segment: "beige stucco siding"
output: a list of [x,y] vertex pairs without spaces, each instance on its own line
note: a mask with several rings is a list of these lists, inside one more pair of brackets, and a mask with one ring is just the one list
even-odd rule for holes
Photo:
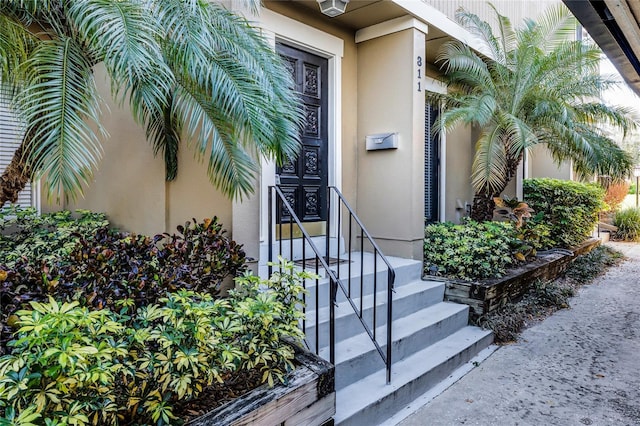
[[473,200],[473,191],[470,184],[471,166],[472,168],[475,139],[478,135],[469,127],[460,127],[451,131],[446,134],[446,177],[445,216],[443,220],[459,222],[461,218],[467,215],[466,206],[472,204]]
[[194,218],[201,219],[217,215],[228,229],[232,226],[231,202],[223,196],[208,182],[205,165],[196,162],[191,151],[183,145],[179,155],[179,171],[177,180],[166,184],[164,163],[161,157],[155,158],[150,144],[146,141],[144,129],[134,122],[127,104],[120,106],[113,100],[109,91],[110,84],[103,67],[97,66],[95,74],[98,87],[107,107],[103,108],[101,120],[109,135],[103,142],[104,155],[89,187],[85,188],[85,195],[64,205],[43,200],[43,211],[62,209],[88,209],[107,213],[109,219],[114,226],[124,230],[152,235],[167,231],[174,231],[176,226]]
[[[416,29],[409,29],[363,42],[358,45],[358,79],[359,89],[358,116],[358,214],[381,245],[382,249],[393,254],[416,258],[421,251],[424,220],[424,92],[417,93],[416,57],[424,57],[424,34]],[[366,135],[386,132],[398,133],[398,148],[390,150],[366,151],[365,140]]]
[[544,177],[567,180],[573,179],[573,174],[571,164],[569,161],[563,162],[562,164],[558,165],[551,155],[551,154],[544,144],[534,146],[528,157],[529,169],[530,173],[529,177],[536,178]]

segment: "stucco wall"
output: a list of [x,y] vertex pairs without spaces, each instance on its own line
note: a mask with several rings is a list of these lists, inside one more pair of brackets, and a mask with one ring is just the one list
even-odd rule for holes
[[[424,216],[424,92],[416,92],[417,67],[415,62],[418,56],[424,57],[424,34],[415,29],[410,29],[363,42],[358,45],[358,201],[357,212],[385,252],[406,257],[421,257]],[[399,140],[397,149],[374,151],[366,151],[365,146],[365,135],[397,131]]]
[[100,92],[108,107],[103,109],[101,121],[110,135],[103,143],[104,155],[91,185],[85,189],[85,196],[66,204],[58,204],[43,200],[43,211],[65,208],[72,210],[83,209],[106,212],[112,224],[120,229],[151,235],[167,231],[173,232],[176,226],[194,218],[201,219],[217,215],[228,230],[232,226],[231,203],[208,182],[205,165],[199,164],[194,160],[192,153],[184,143],[179,154],[179,171],[177,180],[171,183],[165,183],[164,161],[160,158],[154,158],[152,147],[146,140],[143,128],[133,121],[128,105],[118,106],[109,93],[109,84],[103,67],[97,66],[95,74]]
[[469,127],[461,127],[451,131],[446,134],[446,176],[445,215],[444,220],[458,223],[462,217],[467,216],[467,205],[472,205],[473,201],[473,191],[470,183],[471,169],[473,158],[475,138],[479,135]]
[[569,180],[573,178],[572,168],[570,162],[564,162],[559,165],[555,162],[547,148],[543,145],[537,145],[532,149],[528,158],[528,162],[530,166],[530,173],[529,177],[536,178],[546,177],[558,179]]

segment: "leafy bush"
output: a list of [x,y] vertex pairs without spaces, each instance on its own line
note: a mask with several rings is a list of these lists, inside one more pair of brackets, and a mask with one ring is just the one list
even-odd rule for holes
[[0,270],[0,355],[10,334],[8,325],[10,315],[31,301],[46,301],[49,294],[62,301],[79,301],[81,305],[102,308],[114,308],[116,301],[129,298],[136,307],[155,303],[169,291],[184,289],[216,293],[224,278],[238,276],[245,271],[245,255],[242,247],[228,238],[216,218],[179,227],[176,235],[165,234],[154,237],[118,232],[109,228],[104,215],[84,212],[75,220],[68,211],[38,217],[34,212],[17,211],[0,223],[7,229],[6,235],[0,235],[0,245],[3,249]]
[[580,256],[569,265],[564,278],[549,282],[537,281],[529,290],[520,301],[507,304],[494,311],[489,312],[477,318],[472,318],[473,324],[493,330],[496,344],[505,343],[517,340],[520,331],[530,323],[541,319],[555,311],[569,306],[569,298],[574,295],[577,288],[592,281],[596,277],[604,273],[608,267],[618,264],[623,258],[622,254],[606,246],[599,246],[586,254]]
[[613,237],[614,239],[626,241],[640,241],[640,209],[631,207],[622,210],[616,213],[614,219],[614,225],[618,228]]
[[43,262],[55,262],[67,257],[81,238],[87,238],[99,230],[107,228],[109,224],[104,214],[79,209],[75,218],[70,211],[64,211],[38,215],[35,208],[26,208],[12,207],[0,209],[0,264],[11,269],[16,262],[22,260],[32,264]]
[[505,273],[506,267],[515,262],[512,253],[513,246],[520,246],[521,241],[517,239],[516,232],[511,223],[501,222],[488,222],[480,223],[469,220],[459,226],[449,222],[429,225],[425,230],[424,252],[425,262],[425,274],[436,272],[454,278],[470,280],[498,277]]
[[544,223],[551,226],[551,234],[554,241],[562,247],[572,247],[581,243],[590,236],[598,220],[598,214],[605,206],[604,201],[604,190],[596,184],[590,184],[554,179],[542,178],[544,179],[526,179],[523,184],[525,199],[528,203],[537,213],[536,217],[531,220],[535,223]]
[[524,224],[519,230],[518,238],[522,239],[536,251],[555,246],[556,244],[551,235],[552,231],[551,225],[544,223],[539,219],[536,219],[537,215],[532,219],[525,222]]
[[636,184],[634,183],[632,183],[629,185],[628,194],[632,194],[635,195],[636,193]]
[[[245,254],[240,245],[225,236],[225,231],[216,216],[212,219],[206,219],[200,224],[194,218],[192,223],[187,221],[184,226],[177,226],[178,233],[172,235],[166,234],[161,242],[162,246],[158,253],[160,264],[167,277],[176,287],[193,289],[195,291],[205,291],[212,294],[217,294],[220,289],[220,285],[225,278],[238,276],[246,269],[245,262]],[[172,270],[173,274],[169,274]]]
[[302,336],[298,323],[300,317],[302,283],[310,274],[294,271],[293,263],[287,262],[268,281],[247,275],[237,280],[238,288],[225,299],[213,299],[210,294],[181,290],[160,299],[159,303],[143,307],[134,312],[131,300],[123,298],[117,302],[120,312],[105,309],[97,310],[79,306],[78,302],[60,303],[51,298],[45,303],[31,302],[32,309],[19,311],[18,330],[15,340],[11,342],[12,354],[0,357],[0,415],[10,418],[31,416],[32,424],[102,424],[106,425],[145,424],[165,425],[178,423],[173,408],[177,401],[194,398],[208,385],[221,381],[237,370],[259,369],[265,382],[284,381],[284,374],[291,369],[294,351],[287,342],[300,343]]

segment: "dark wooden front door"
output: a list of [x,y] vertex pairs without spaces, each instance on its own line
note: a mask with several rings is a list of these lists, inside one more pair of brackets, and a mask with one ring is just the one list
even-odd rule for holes
[[[306,121],[301,134],[302,148],[297,158],[277,168],[276,172],[279,177],[280,187],[300,220],[304,222],[323,222],[327,220],[326,198],[328,175],[328,126],[327,122],[328,102],[328,63],[326,59],[283,44],[278,43],[276,48],[294,78],[296,89],[303,105]],[[290,221],[290,214],[279,209],[278,216],[281,223]]]

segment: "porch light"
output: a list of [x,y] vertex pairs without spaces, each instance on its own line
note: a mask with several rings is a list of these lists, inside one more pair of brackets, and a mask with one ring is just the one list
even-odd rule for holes
[[347,4],[349,3],[349,0],[317,0],[319,4],[321,12],[326,15],[330,17],[334,17],[342,14],[345,12]]

